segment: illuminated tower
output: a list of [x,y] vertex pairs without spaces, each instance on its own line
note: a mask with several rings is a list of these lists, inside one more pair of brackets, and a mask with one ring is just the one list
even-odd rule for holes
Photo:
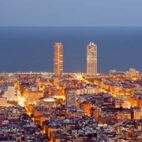
[[55,76],[59,76],[62,75],[63,71],[63,46],[61,42],[57,42],[56,44],[55,42],[54,49],[54,72]]
[[97,45],[92,42],[90,42],[87,47],[87,75],[92,76],[96,75],[97,73]]

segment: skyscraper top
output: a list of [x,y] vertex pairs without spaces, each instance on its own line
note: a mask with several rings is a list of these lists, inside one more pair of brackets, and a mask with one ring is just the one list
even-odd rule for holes
[[62,45],[62,43],[60,42],[55,42],[55,45]]
[[93,42],[91,42],[87,45],[90,46],[98,46]]

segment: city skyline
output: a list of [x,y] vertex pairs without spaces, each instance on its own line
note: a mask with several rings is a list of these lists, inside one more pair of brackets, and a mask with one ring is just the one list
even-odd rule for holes
[[65,47],[64,52],[64,72],[86,72],[86,45],[91,41],[95,41],[99,47],[98,52],[98,71],[104,73],[108,72],[110,69],[114,69],[124,71],[131,67],[135,68],[138,70],[142,71],[142,66],[140,61],[141,59],[141,54],[142,50],[141,48],[142,32],[142,28],[0,28],[0,51],[1,49],[0,56],[0,72],[31,71],[44,71],[53,72],[53,46],[54,42],[59,41],[63,43]]
[[[95,42],[89,42],[88,46],[87,44],[86,57],[86,74],[90,76],[95,76],[97,73],[97,45],[93,43]],[[63,47],[64,47],[62,43],[63,42],[55,42],[54,45],[54,71],[55,76],[59,77],[60,76],[61,76],[64,71],[64,66],[63,62],[64,64],[63,58],[64,54],[63,56]]]
[[142,51],[142,0],[121,0],[117,1],[113,0],[88,0],[86,1],[78,0],[0,0],[0,142],[142,142],[142,63],[141,65]]

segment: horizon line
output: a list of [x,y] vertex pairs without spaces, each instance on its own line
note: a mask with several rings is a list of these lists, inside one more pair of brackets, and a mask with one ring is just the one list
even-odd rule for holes
[[95,26],[55,26],[57,25],[53,26],[25,26],[23,25],[24,26],[20,25],[15,26],[17,25],[11,26],[3,26],[5,25],[1,26],[0,27],[10,28],[14,27],[12,28],[17,27],[18,29],[18,27],[22,28],[20,27],[32,28],[36,27],[35,28],[41,27],[39,28],[53,28],[51,27],[56,28],[100,28],[98,27],[103,28],[103,27],[106,28],[115,28],[119,27],[124,28],[122,27],[127,28],[133,28],[131,27],[138,28],[142,28],[142,24],[141,26],[133,26],[135,25],[131,26],[129,24],[129,26],[115,25],[116,26],[112,25],[109,25],[107,26],[108,25],[104,26],[100,25],[102,26],[99,25]]

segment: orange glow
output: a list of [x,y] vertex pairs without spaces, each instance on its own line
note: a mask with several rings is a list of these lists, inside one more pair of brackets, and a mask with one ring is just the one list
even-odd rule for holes
[[26,106],[25,105],[25,101],[27,100],[23,97],[18,96],[18,100],[17,98],[18,104],[22,107]]

